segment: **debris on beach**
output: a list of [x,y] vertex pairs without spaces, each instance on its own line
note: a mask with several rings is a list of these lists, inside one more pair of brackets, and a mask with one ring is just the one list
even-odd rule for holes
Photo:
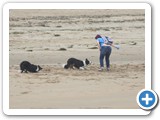
[[61,35],[59,34],[54,34],[55,37],[59,37]]
[[68,49],[64,48],[60,48],[59,51],[66,51]]
[[94,46],[89,48],[87,49],[98,49],[98,47],[96,46]]
[[135,45],[138,44],[134,41],[132,41],[128,44],[131,45]]

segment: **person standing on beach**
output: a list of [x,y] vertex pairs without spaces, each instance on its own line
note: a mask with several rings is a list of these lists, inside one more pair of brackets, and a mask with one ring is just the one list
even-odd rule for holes
[[109,60],[112,49],[111,47],[113,42],[111,38],[104,36],[103,38],[102,36],[98,34],[98,36],[97,34],[95,38],[97,42],[97,44],[100,52],[99,63],[100,61],[100,66],[99,71],[103,71],[104,69],[104,63],[103,62],[105,56],[105,58],[107,71],[111,70],[110,69],[110,60]]

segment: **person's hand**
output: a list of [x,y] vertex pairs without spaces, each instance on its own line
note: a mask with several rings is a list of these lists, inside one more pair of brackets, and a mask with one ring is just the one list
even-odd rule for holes
[[120,45],[115,45],[114,44],[115,48],[120,49]]

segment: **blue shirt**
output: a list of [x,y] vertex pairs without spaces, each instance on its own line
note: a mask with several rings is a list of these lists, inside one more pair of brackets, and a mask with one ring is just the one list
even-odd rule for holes
[[95,41],[99,42],[100,46],[101,48],[102,46],[104,43],[104,42],[103,38],[99,38]]

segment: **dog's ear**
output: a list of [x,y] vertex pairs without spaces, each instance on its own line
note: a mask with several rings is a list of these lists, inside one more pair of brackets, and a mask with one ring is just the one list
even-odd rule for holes
[[86,57],[86,62],[90,62],[89,61]]
[[86,58],[86,60],[85,60],[87,64],[89,64],[93,63]]
[[39,69],[41,70],[42,69],[38,64]]

